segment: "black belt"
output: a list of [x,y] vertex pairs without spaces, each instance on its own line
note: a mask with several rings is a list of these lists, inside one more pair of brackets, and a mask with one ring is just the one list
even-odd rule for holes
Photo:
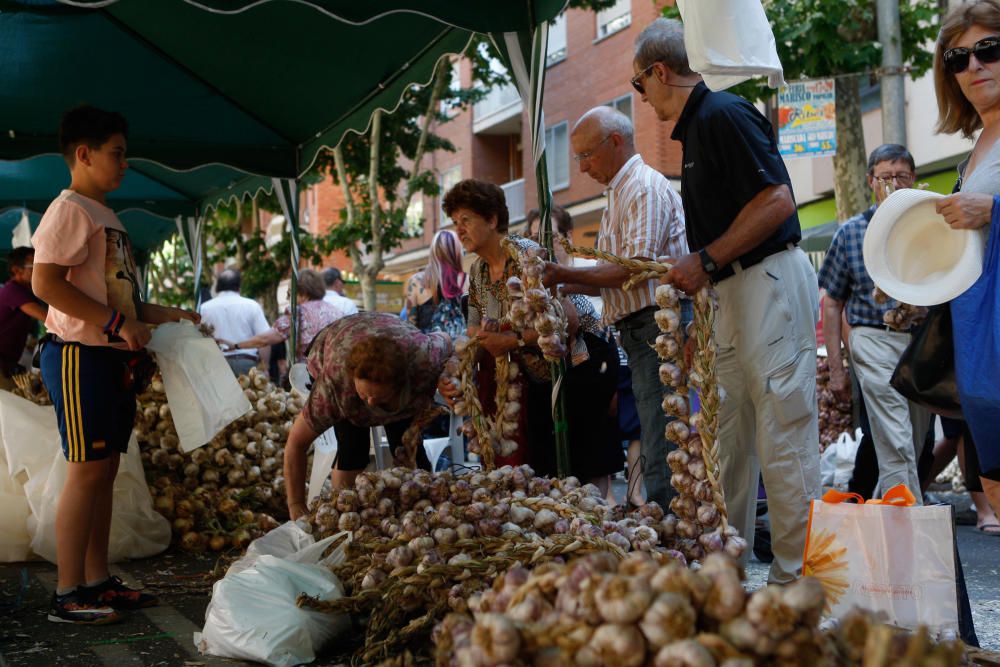
[[760,263],[768,257],[784,251],[793,249],[798,246],[794,243],[789,242],[781,244],[765,246],[754,250],[720,269],[711,276],[712,282],[717,283],[735,275],[734,265],[738,263],[744,271]]

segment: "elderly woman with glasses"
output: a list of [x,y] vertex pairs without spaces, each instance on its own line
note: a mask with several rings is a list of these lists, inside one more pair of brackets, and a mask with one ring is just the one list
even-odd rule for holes
[[[979,132],[970,157],[958,165],[959,177],[955,194],[939,201],[937,209],[954,229],[977,229],[986,234],[989,230],[996,195],[1000,195],[1000,0],[978,0],[955,6],[944,19],[935,49],[934,68],[935,85],[939,108],[938,132],[959,133],[969,139]],[[995,424],[977,424],[974,415],[966,414],[972,432],[980,434],[976,443],[983,470],[982,479],[984,490],[994,509],[1000,509],[1000,468],[990,462],[1000,461],[1000,446],[992,443]],[[977,372],[994,377],[1000,376],[1000,368],[978,368]],[[963,385],[962,364],[957,365],[960,392]],[[951,303],[953,317],[962,300],[961,296]],[[997,322],[982,322],[981,326],[996,327]],[[982,433],[989,433],[991,437],[983,439]],[[955,335],[956,344],[961,338]]]

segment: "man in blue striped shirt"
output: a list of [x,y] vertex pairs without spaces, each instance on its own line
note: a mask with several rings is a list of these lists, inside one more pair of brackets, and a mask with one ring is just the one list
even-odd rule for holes
[[[868,224],[878,205],[894,189],[912,187],[916,177],[913,157],[905,147],[897,144],[884,144],[870,154],[868,165],[868,182],[875,195],[875,205],[848,220],[837,230],[819,273],[819,286],[826,290],[823,331],[827,347],[832,389],[842,400],[850,397],[850,383],[842,363],[841,342],[849,349],[852,368],[858,380],[869,419],[879,467],[878,495],[900,483],[906,484],[920,502],[921,492],[917,470],[917,462],[929,421],[929,413],[911,403],[890,386],[889,381],[901,355],[910,341],[910,331],[897,331],[886,325],[884,315],[899,305],[894,300],[878,303],[873,296],[874,284],[864,264],[863,243]],[[849,338],[844,335],[841,319],[844,312],[850,329]]]

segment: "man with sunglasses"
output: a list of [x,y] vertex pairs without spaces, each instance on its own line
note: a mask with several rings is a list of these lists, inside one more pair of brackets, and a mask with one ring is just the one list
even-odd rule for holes
[[[569,141],[581,171],[606,187],[608,204],[601,221],[596,244],[599,249],[623,257],[652,259],[665,254],[687,254],[682,206],[679,197],[662,174],[646,164],[635,150],[633,125],[627,116],[607,106],[591,108],[573,127]],[[667,419],[662,409],[662,401],[667,390],[660,381],[658,371],[660,362],[652,346],[660,332],[655,320],[655,281],[649,281],[627,292],[620,287],[631,275],[623,267],[607,262],[598,262],[596,266],[566,266],[549,262],[543,280],[547,286],[563,283],[564,292],[603,297],[603,324],[615,326],[627,355],[641,428],[641,454],[645,459],[643,474],[647,500],[656,502],[665,508],[675,493],[670,485],[666,459],[669,449],[664,435]],[[687,301],[682,306],[682,320],[691,321],[691,304]]]
[[661,120],[677,122],[671,136],[682,143],[682,195],[690,254],[673,257],[666,281],[692,294],[713,283],[720,303],[716,321],[717,375],[725,396],[720,412],[719,442],[723,485],[731,522],[752,545],[759,473],[766,487],[774,556],[768,581],[787,584],[799,575],[810,501],[820,495],[815,329],[818,312],[818,290],[815,273],[805,254],[794,245],[802,238],[789,176],[778,151],[772,126],[751,103],[733,94],[711,92],[688,64],[682,23],[658,18],[636,38],[633,82]]
[[[853,371],[858,380],[869,425],[866,433],[874,444],[877,464],[866,461],[868,437],[862,444],[866,451],[860,451],[851,489],[872,498],[876,480],[882,492],[898,484],[906,484],[920,503],[921,493],[917,465],[929,421],[929,412],[911,403],[890,386],[889,380],[911,337],[909,331],[898,331],[887,326],[883,318],[889,310],[899,306],[894,300],[878,303],[873,296],[874,284],[864,264],[862,248],[867,227],[877,207],[893,190],[911,187],[916,179],[914,158],[904,146],[884,143],[871,153],[868,163],[868,183],[874,194],[875,203],[867,210],[849,219],[838,228],[819,273],[819,284],[825,291],[823,329],[828,355],[832,391],[843,400],[849,400],[851,395],[850,382],[842,361],[841,344],[849,349]],[[850,330],[849,341],[842,328],[841,321],[844,310]]]

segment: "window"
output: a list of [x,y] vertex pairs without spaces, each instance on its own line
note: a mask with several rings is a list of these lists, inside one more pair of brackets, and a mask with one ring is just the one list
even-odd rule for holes
[[424,206],[423,197],[420,193],[414,196],[406,210],[404,222],[404,231],[408,236],[415,237],[420,235],[423,230],[424,218]]
[[549,24],[546,63],[548,67],[565,59],[567,55],[566,18],[565,13],[561,13],[553,22]]
[[568,187],[570,183],[568,128],[568,122],[563,122],[545,129],[547,171],[550,187],[553,191]]
[[[440,201],[443,206],[444,195],[455,185],[462,180],[461,165],[450,168],[442,173],[440,182],[441,188]],[[439,213],[439,228],[451,225],[452,221],[445,213],[442,207]]]
[[601,39],[621,30],[629,26],[631,22],[630,6],[631,0],[618,0],[612,7],[602,10],[597,13],[597,39]]
[[630,93],[614,99],[604,104],[622,113],[628,117],[630,121],[634,121],[632,113],[632,97]]

